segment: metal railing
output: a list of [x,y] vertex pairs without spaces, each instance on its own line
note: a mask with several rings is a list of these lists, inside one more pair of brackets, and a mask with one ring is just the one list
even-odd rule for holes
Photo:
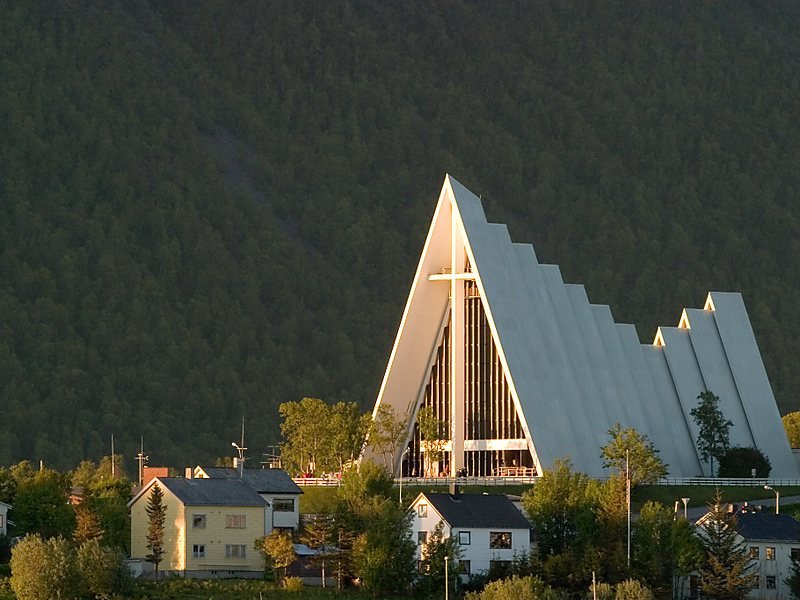
[[[538,480],[540,476],[489,476],[485,477],[402,477],[403,486],[448,486],[453,483],[465,486],[489,486],[534,485]],[[683,478],[665,478],[658,481],[653,485],[666,486],[721,486],[762,487],[768,485],[775,487],[800,487],[800,479],[754,478],[723,478],[685,477]],[[341,482],[339,478],[323,478],[292,478],[298,486],[325,487],[338,487]],[[399,484],[402,478],[395,478],[395,484]],[[599,478],[603,480],[608,478]]]

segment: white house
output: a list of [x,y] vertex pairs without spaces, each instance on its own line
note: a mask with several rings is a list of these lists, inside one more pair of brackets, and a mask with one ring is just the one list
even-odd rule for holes
[[738,515],[737,531],[749,548],[751,558],[756,564],[756,571],[759,576],[759,587],[750,594],[750,598],[768,600],[788,600],[792,597],[784,580],[791,575],[792,557],[800,557],[800,523],[790,515],[763,511],[748,510],[745,506]]
[[11,506],[0,501],[0,537],[7,536],[8,532],[8,517],[7,519],[8,512],[11,508]]
[[[736,528],[739,540],[747,546],[750,557],[754,565],[754,573],[758,575],[758,586],[747,596],[754,600],[788,600],[792,598],[785,580],[791,575],[792,557],[800,557],[800,523],[789,514],[776,514],[770,509],[744,505],[736,515]],[[709,518],[707,514],[697,522],[701,526]],[[697,588],[697,583],[690,588]]]
[[460,570],[463,576],[485,572],[493,565],[500,566],[511,563],[514,559],[531,553],[531,525],[506,495],[460,494],[456,488],[450,493],[420,493],[408,509],[413,512],[412,535],[418,547],[417,556],[418,560],[422,558],[424,546],[439,523],[443,523],[443,533],[457,539],[461,551]]
[[[243,469],[242,474],[243,481],[256,491],[268,504],[267,522],[268,534],[272,529],[285,530],[297,530],[299,526],[299,497],[303,492],[294,482],[284,470],[268,468],[266,469]],[[190,475],[199,479],[239,479],[239,471],[233,468],[211,467],[197,466]]]

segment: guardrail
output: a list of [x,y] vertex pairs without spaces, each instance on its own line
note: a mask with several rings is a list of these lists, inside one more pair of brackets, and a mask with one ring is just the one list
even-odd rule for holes
[[[534,485],[538,480],[539,476],[494,476],[490,477],[402,477],[402,484],[406,486],[448,486],[453,483],[465,486],[497,486],[520,485]],[[690,478],[664,478],[652,485],[669,486],[723,486],[762,487],[766,485],[777,487],[800,486],[800,479],[754,478],[715,478],[694,477]],[[323,487],[338,487],[341,482],[339,478],[292,478],[298,486]],[[400,484],[401,478],[395,478],[395,484]]]
[[655,485],[674,486],[731,486],[754,487],[763,487],[765,485],[782,487],[783,486],[800,486],[800,479],[757,478],[715,478],[695,477],[693,478],[665,478],[655,483]]
[[291,478],[298,486],[325,487],[338,487],[342,481],[337,478],[324,478],[302,477]]

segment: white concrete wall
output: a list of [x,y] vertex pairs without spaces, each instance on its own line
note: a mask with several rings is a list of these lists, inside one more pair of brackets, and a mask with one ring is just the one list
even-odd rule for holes
[[[791,550],[794,546],[800,552],[800,541],[793,544],[774,542],[776,541],[754,542],[745,542],[748,548],[759,547],[759,558],[755,561],[756,567],[754,572],[759,575],[759,587],[751,592],[748,597],[754,600],[791,600],[791,595],[784,580],[791,575]],[[767,576],[774,576],[776,580],[776,589],[766,589],[766,580]],[[775,560],[767,560],[766,552],[767,547],[775,548]]]
[[[444,535],[452,535],[458,540],[460,531],[470,532],[470,544],[461,546],[461,559],[470,561],[470,574],[480,573],[488,570],[491,561],[511,561],[525,554],[530,554],[530,533],[529,529],[495,528],[458,528],[452,529],[444,522]],[[412,523],[412,538],[416,545],[418,538],[418,533],[425,530],[430,538],[436,526],[442,521],[440,516],[424,497],[420,497],[412,505],[413,514]],[[510,549],[490,549],[490,532],[510,532],[512,536],[512,545]],[[427,516],[419,516],[419,505],[427,505]],[[422,547],[417,543],[417,560],[422,558]]]
[[8,531],[7,527],[8,513],[9,506],[3,503],[0,503],[0,536],[6,536]]
[[[299,528],[299,494],[260,494],[263,499],[267,501],[269,505],[266,509],[265,535],[269,535],[274,527],[283,528],[292,528],[296,530]],[[276,500],[293,500],[294,508],[292,512],[277,511],[273,510],[273,502]]]

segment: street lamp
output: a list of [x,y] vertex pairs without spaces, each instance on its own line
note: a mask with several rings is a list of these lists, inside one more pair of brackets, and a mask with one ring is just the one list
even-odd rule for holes
[[683,502],[684,508],[684,517],[687,521],[688,519],[688,503],[690,499],[689,497],[682,497],[681,500]]
[[773,491],[776,495],[776,505],[775,515],[779,514],[779,510],[780,492],[768,485],[764,485],[764,489],[766,490]]
[[399,489],[399,503],[402,507],[402,492],[403,474],[403,470],[402,466],[403,458],[409,451],[410,447],[407,447],[405,451],[401,455],[400,466]]
[[244,453],[247,449],[246,447],[242,447],[232,441],[231,445],[236,448],[239,454],[238,466],[239,470],[239,474],[240,480],[243,476],[243,468],[245,459],[244,457]]
[[627,516],[627,565],[630,569],[631,559],[631,488],[630,469],[629,450],[626,448],[626,494]]
[[449,559],[448,555],[444,557],[445,565],[445,600],[448,600],[449,596],[448,566]]

